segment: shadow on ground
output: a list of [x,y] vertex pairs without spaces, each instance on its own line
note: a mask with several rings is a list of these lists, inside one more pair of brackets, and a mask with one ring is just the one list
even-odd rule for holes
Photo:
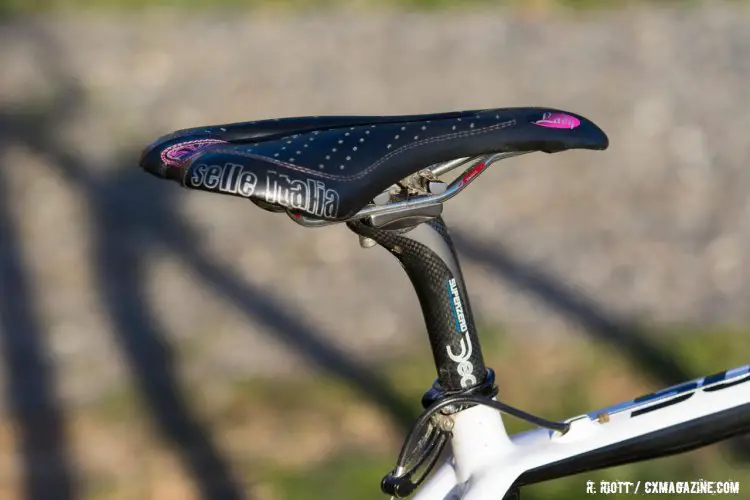
[[[87,167],[87,161],[59,143],[56,132],[85,100],[72,75],[68,75],[53,41],[42,30],[33,34],[40,45],[39,53],[51,78],[58,84],[57,99],[41,112],[0,108],[0,141],[22,145],[54,167],[71,188],[85,199],[94,223],[95,259],[92,263],[110,320],[133,376],[148,405],[155,424],[177,452],[204,499],[246,498],[242,487],[212,439],[209,430],[191,412],[175,374],[172,352],[163,330],[146,300],[143,259],[154,245],[166,247],[203,279],[204,285],[238,306],[248,317],[266,326],[269,334],[285,342],[328,373],[354,386],[358,393],[371,398],[403,431],[414,417],[412,409],[383,378],[342,351],[326,343],[324,335],[288,307],[257,286],[237,279],[231,272],[202,252],[193,229],[173,208],[179,204],[173,192],[136,169],[137,151],[123,152],[120,163],[96,170]],[[27,481],[25,491],[27,498],[49,498],[48,492],[55,492],[55,498],[74,498],[74,470],[64,437],[61,411],[54,394],[52,366],[46,362],[47,355],[33,308],[33,298],[9,211],[0,206],[3,280],[3,336],[10,387],[8,395],[21,435]]]
[[[414,416],[415,406],[403,400],[384,378],[325,341],[325,336],[299,314],[255,284],[240,280],[227,268],[202,251],[196,232],[174,208],[179,205],[178,194],[136,170],[137,151],[123,152],[116,163],[100,170],[91,168],[85,159],[60,143],[56,132],[86,100],[74,75],[68,74],[54,40],[38,29],[32,35],[39,45],[38,54],[58,91],[56,99],[40,112],[37,107],[0,109],[0,145],[19,144],[45,160],[87,202],[94,224],[95,255],[91,265],[98,277],[98,286],[119,344],[157,427],[178,455],[204,499],[246,499],[246,489],[212,438],[211,431],[192,412],[175,373],[173,354],[163,327],[146,299],[143,259],[155,245],[169,249],[202,280],[202,284],[235,305],[248,317],[328,373],[345,381],[370,398],[404,431]],[[18,453],[24,465],[24,494],[26,498],[76,499],[78,478],[64,431],[63,411],[54,390],[55,371],[43,341],[44,334],[35,309],[35,299],[11,209],[7,205],[6,164],[0,172],[0,320],[4,366],[8,381],[6,396],[19,434]],[[461,255],[488,268],[523,291],[534,294],[560,314],[581,324],[590,336],[608,342],[627,353],[632,362],[661,384],[677,383],[696,375],[648,339],[648,334],[626,321],[616,320],[594,302],[565,285],[558,278],[522,264],[501,247],[488,247],[458,232],[455,239]]]
[[[652,340],[657,334],[644,329],[631,321],[620,318],[586,295],[575,290],[556,276],[535,267],[525,264],[502,245],[494,244],[485,244],[456,230],[453,235],[454,242],[461,256],[496,274],[522,292],[530,294],[561,316],[581,326],[585,334],[596,340],[610,345],[625,355],[631,363],[661,387],[666,387],[708,374],[695,372],[675,358],[667,349],[658,345]],[[728,442],[734,457],[745,461],[750,460],[750,439],[746,437],[737,437]]]

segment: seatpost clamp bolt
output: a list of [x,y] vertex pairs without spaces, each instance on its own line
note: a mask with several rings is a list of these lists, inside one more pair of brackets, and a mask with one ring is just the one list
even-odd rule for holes
[[433,421],[436,426],[440,429],[445,432],[452,432],[455,422],[451,416],[445,415],[438,413],[433,417]]
[[366,249],[374,247],[377,244],[376,241],[370,238],[365,236],[359,235],[359,242],[361,247]]

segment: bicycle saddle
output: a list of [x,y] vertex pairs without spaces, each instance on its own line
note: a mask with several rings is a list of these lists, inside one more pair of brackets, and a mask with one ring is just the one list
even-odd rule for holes
[[183,129],[160,138],[143,151],[140,166],[154,175],[178,181],[185,187],[249,198],[264,208],[281,210],[333,222],[350,220],[384,190],[430,165],[466,157],[476,157],[484,154],[540,151],[550,153],[573,149],[603,150],[608,146],[607,136],[597,125],[579,115],[551,108],[518,107],[404,116],[326,116],[285,118]]

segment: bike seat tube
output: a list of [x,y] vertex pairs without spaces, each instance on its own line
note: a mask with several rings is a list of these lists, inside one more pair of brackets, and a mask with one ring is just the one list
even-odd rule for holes
[[398,259],[409,277],[418,296],[428,333],[440,384],[445,391],[458,391],[480,385],[486,376],[486,371],[468,296],[455,249],[441,216],[407,229],[393,230],[375,228],[362,221],[354,221],[346,224],[356,233],[369,238],[386,249]]

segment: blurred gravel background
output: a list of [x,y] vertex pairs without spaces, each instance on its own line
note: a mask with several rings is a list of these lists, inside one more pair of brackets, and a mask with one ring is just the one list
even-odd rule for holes
[[[609,151],[529,155],[498,164],[445,207],[445,216],[460,252],[486,355],[509,402],[551,418],[562,418],[748,360],[750,316],[750,168],[750,8],[747,2],[616,2],[621,9],[547,11],[548,0],[516,2],[515,10],[465,4],[457,10],[400,10],[351,7],[343,9],[133,9],[84,9],[9,16],[7,12],[66,2],[0,0],[0,384],[0,500],[15,498],[69,500],[316,499],[320,490],[333,498],[376,498],[379,476],[386,471],[433,375],[417,299],[397,262],[380,249],[362,250],[346,226],[306,229],[240,199],[184,190],[138,170],[139,151],[156,137],[179,128],[286,116],[332,114],[402,114],[510,106],[549,106],[577,112],[601,125],[611,138]],[[718,447],[593,475],[611,480],[722,480],[747,477],[750,465],[749,441],[739,439]],[[575,498],[588,476],[541,485],[525,499]],[[434,6],[440,0],[410,0]]]
[[[238,199],[182,190],[136,171],[139,150],[157,136],[183,127],[295,115],[336,114],[400,114],[505,106],[545,105],[576,111],[600,124],[611,138],[609,151],[533,155],[503,162],[446,207],[446,218],[459,244],[474,306],[482,323],[500,326],[514,334],[543,336],[576,333],[581,319],[565,305],[567,292],[610,316],[649,324],[746,325],[750,319],[750,259],[750,171],[748,165],[750,117],[750,10],[717,2],[711,6],[685,10],[643,8],[558,17],[534,17],[498,10],[440,13],[309,13],[293,16],[264,13],[191,15],[168,11],[114,16],[89,14],[13,19],[0,25],[0,136],[4,209],[11,213],[45,339],[58,366],[60,391],[70,401],[82,401],[117,382],[124,369],[113,329],[139,328],[131,317],[145,314],[188,353],[181,367],[189,377],[211,373],[276,375],[296,373],[300,364],[323,359],[300,348],[295,335],[312,336],[366,362],[395,355],[408,346],[426,350],[416,298],[397,263],[381,250],[362,251],[345,226],[306,230]],[[144,300],[120,300],[121,323],[113,322],[111,303],[118,295],[103,293],[112,276],[131,275]],[[122,268],[138,261],[138,272]],[[251,306],[237,297],[256,297]],[[2,241],[0,259],[9,258]]]

